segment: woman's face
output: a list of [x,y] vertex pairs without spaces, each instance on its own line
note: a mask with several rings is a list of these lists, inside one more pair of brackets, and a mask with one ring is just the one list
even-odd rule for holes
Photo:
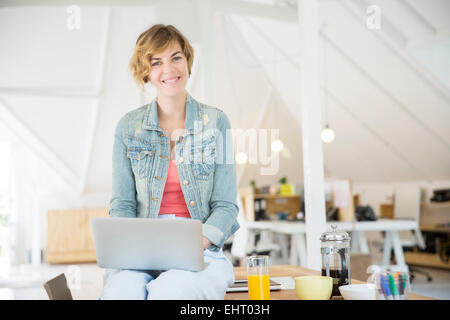
[[188,70],[187,59],[183,53],[180,44],[176,41],[172,41],[165,50],[154,55],[151,60],[150,82],[157,89],[158,95],[172,96],[176,96],[180,94],[184,94],[189,75]]

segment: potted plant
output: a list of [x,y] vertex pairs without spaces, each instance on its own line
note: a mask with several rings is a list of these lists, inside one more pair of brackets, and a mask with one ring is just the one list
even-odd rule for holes
[[280,185],[281,183],[280,190],[280,195],[293,195],[294,193],[294,189],[292,184],[288,184],[287,181],[287,177],[282,177],[279,181]]
[[255,180],[251,180],[250,183],[251,187],[253,188],[253,192],[256,193],[256,187]]

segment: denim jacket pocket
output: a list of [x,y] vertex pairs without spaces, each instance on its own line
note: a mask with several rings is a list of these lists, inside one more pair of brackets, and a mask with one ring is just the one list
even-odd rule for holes
[[194,174],[196,179],[201,180],[208,180],[215,167],[216,151],[215,141],[214,137],[211,137],[202,141],[202,143],[197,145],[192,145],[191,150],[193,161],[192,165]]
[[148,177],[151,169],[155,151],[154,149],[148,146],[143,147],[141,146],[128,146],[127,151],[127,157],[130,159],[133,171],[138,178],[144,178]]

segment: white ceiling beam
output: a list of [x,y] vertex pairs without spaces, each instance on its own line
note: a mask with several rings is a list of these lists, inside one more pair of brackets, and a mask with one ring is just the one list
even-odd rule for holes
[[39,137],[11,111],[11,107],[0,97],[0,120],[9,130],[13,134],[29,148],[40,159],[52,170],[53,170],[69,188],[74,189],[78,178],[74,171],[52,150],[47,146],[43,140]]
[[106,11],[104,31],[98,67],[98,78],[94,89],[90,88],[0,88],[0,93],[28,96],[59,97],[80,99],[89,98],[95,98],[94,107],[91,120],[88,129],[88,135],[82,168],[81,177],[75,177],[75,174],[66,166],[65,170],[63,165],[57,166],[63,170],[62,174],[60,175],[63,179],[72,173],[71,181],[70,183],[72,188],[74,181],[78,181],[77,191],[80,196],[85,192],[87,177],[92,157],[93,147],[94,140],[98,124],[99,104],[100,97],[104,90],[104,81],[106,69],[106,62],[107,50],[110,33],[110,24],[111,8],[107,6]]
[[311,269],[320,270],[322,263],[320,251],[320,235],[326,231],[326,221],[323,146],[321,138],[322,122],[322,114],[320,90],[320,60],[319,25],[319,8],[316,0],[298,0],[298,17],[300,36],[297,40],[303,42],[301,58],[302,71],[300,74],[301,80],[297,88],[301,90],[300,100],[302,136],[302,147],[304,182],[305,217],[307,252],[307,266]]
[[69,6],[73,5],[84,6],[141,6],[152,5],[156,3],[161,2],[161,0],[126,0],[128,1],[120,0],[56,0],[38,0],[40,1],[32,0],[0,0],[0,7],[6,7],[29,6],[35,7],[42,6]]
[[[382,26],[380,30],[374,31],[373,35],[379,39],[381,43],[403,62],[406,65],[420,78],[428,85],[433,92],[434,92],[448,104],[450,103],[450,89],[447,87],[428,70],[418,62],[416,58],[411,55],[406,48],[406,46],[395,40],[395,35],[394,37],[389,33],[393,31],[388,25],[391,25],[387,19],[383,18]],[[364,4],[364,0],[353,1],[343,0],[340,4],[354,17],[357,22],[365,25],[365,22],[367,18],[366,13],[366,6]]]
[[[420,174],[422,178],[428,179],[427,175],[420,169],[415,166],[404,156],[391,144],[390,144],[372,129],[364,123],[361,119],[357,118],[354,114],[349,111],[350,109],[344,106],[335,96],[331,95],[329,91],[323,86],[321,86],[321,90],[323,91],[335,101],[337,105],[341,106],[345,110],[352,115],[352,117],[356,119],[374,136],[379,140],[390,150],[399,158]],[[249,24],[264,40],[283,55],[289,63],[298,70],[300,70],[299,64],[282,50],[278,45],[260,30],[256,25],[252,23],[246,18],[242,18],[245,22]],[[331,44],[335,49],[337,48],[339,53],[347,60],[357,69],[363,73],[367,77],[379,87],[378,82],[368,73],[363,70],[349,57],[339,48],[338,48],[336,43],[332,42]],[[330,42],[331,40],[322,32],[320,32],[321,36],[325,41]],[[325,171],[328,172],[327,168],[325,166]],[[398,101],[394,98],[398,103]],[[381,90],[385,91],[384,89]]]
[[437,30],[428,20],[407,1],[405,0],[396,0],[400,2],[405,9],[418,23],[419,24],[429,33],[434,34],[438,31]]
[[[269,5],[241,0],[211,0],[211,5],[215,11],[231,14],[254,16],[283,21],[297,23],[297,13],[294,7],[281,5]],[[74,2],[73,0],[42,0],[38,1],[32,0],[4,0],[0,2],[0,6],[6,6],[10,7],[19,6],[67,6],[71,5],[88,6],[140,6],[153,5],[163,1],[160,0],[129,0],[125,1],[121,0],[78,0]]]
[[[405,156],[402,155],[395,147],[390,144],[372,129],[363,121],[350,111],[350,109],[346,106],[333,95],[332,95],[328,89],[321,85],[321,90],[335,102],[339,106],[348,113],[356,120],[361,123],[363,127],[377,139],[381,141],[383,145],[384,145],[390,150],[399,158],[415,170],[420,172],[420,170],[410,163]],[[253,29],[271,45],[274,49],[279,50],[289,63],[291,63],[294,68],[300,71],[300,67],[298,63],[288,55],[271,39],[260,30],[257,26],[252,23],[247,19],[243,18]],[[326,166],[324,166],[326,174],[329,175],[329,171]],[[425,174],[421,172],[422,178],[427,178]],[[322,39],[324,37],[323,32],[321,30],[320,34]]]
[[82,196],[86,188],[86,183],[92,158],[94,142],[99,120],[100,106],[100,99],[104,89],[104,85],[106,70],[106,64],[111,33],[110,31],[111,27],[111,12],[112,10],[109,6],[106,10],[102,38],[102,42],[98,67],[98,75],[96,87],[96,92],[98,93],[98,97],[95,102],[94,109],[89,127],[89,131],[83,163],[82,172],[79,184],[79,195]]
[[[203,59],[199,59],[195,58],[193,63],[190,77],[189,78],[186,88],[188,92],[193,92],[195,87],[196,88],[200,85],[200,81],[201,79],[200,74],[203,70],[202,69],[201,62],[199,62]],[[201,52],[201,48],[200,46],[198,50],[194,43],[194,51],[196,56],[198,56],[198,51],[199,49],[200,51],[200,57],[202,57],[203,53]],[[147,100],[143,99],[141,101],[142,104],[146,103]],[[141,96],[143,97],[145,96],[142,92]]]
[[[418,168],[408,160],[408,157],[403,155],[398,149],[387,140],[380,135],[363,120],[359,117],[344,103],[336,96],[332,93],[326,88],[322,86],[322,89],[331,100],[335,102],[336,105],[347,113],[356,121],[361,124],[361,126],[384,145],[388,151],[392,152],[395,156],[409,166],[410,168],[419,173],[421,178],[431,181],[425,172]],[[380,174],[376,175],[380,177]]]
[[416,36],[412,39],[408,39],[407,46],[408,49],[424,46],[444,40],[450,38],[450,27],[442,29],[436,29],[433,24],[414,7],[409,1],[405,0],[399,0],[400,2],[406,9],[417,21],[422,27],[426,30],[427,34],[419,37]]
[[278,45],[265,33],[251,21],[246,17],[242,17],[242,20],[246,22],[256,33],[268,43],[278,52],[288,61],[299,71],[300,71],[300,66],[297,62]]
[[450,27],[445,28],[437,30],[437,33],[421,36],[413,39],[409,39],[407,45],[407,49],[413,49],[418,47],[422,47],[428,45],[442,41],[447,39],[450,38]]
[[381,83],[372,76],[365,68],[360,65],[345,52],[340,46],[324,33],[321,34],[324,38],[336,51],[371,83],[379,90],[385,95],[402,111],[412,120],[416,123],[431,136],[438,142],[440,143],[443,148],[450,152],[450,145],[443,136],[442,137],[438,134],[431,128],[427,125],[418,117],[414,113],[409,110],[407,106],[400,101]]
[[197,11],[199,12],[200,20],[200,31],[201,37],[202,59],[204,68],[202,70],[202,82],[203,102],[209,105],[214,105],[214,88],[212,84],[214,80],[213,79],[214,69],[213,58],[214,50],[213,46],[214,18],[212,6],[212,2],[209,0],[197,0]]
[[11,87],[0,87],[0,94],[7,94],[24,96],[43,97],[52,97],[73,98],[77,99],[94,98],[98,97],[99,92],[95,89],[87,87],[83,87],[75,88],[77,87],[67,88],[61,88],[63,87],[55,88],[56,87],[50,88],[26,87],[15,88]]
[[[396,42],[400,47],[406,47],[408,42],[408,38],[396,27],[385,17],[387,16],[382,14],[384,13],[381,10],[381,30],[378,30],[378,32],[381,31],[391,38],[391,40]],[[365,24],[367,17],[366,9],[372,4],[365,0],[343,0],[338,2],[338,3],[347,8],[351,8],[361,13],[360,17]]]
[[[267,92],[267,95],[264,103],[254,123],[254,128],[260,128],[262,121],[267,110],[274,90],[274,86],[271,86],[271,90]],[[233,40],[226,25],[228,24],[233,26],[235,26],[229,17],[222,14],[222,19],[221,19],[223,26],[224,33],[227,43],[231,44]],[[239,167],[237,178],[237,185],[239,185],[245,172],[246,164]],[[230,46],[225,46],[225,52],[228,62],[232,61],[230,53]],[[232,70],[231,65],[230,68],[227,68],[230,80],[233,79]],[[236,96],[233,84],[232,85],[235,100],[240,98]],[[264,72],[263,68],[262,70],[263,74]]]
[[[276,50],[282,54],[292,65],[294,67],[300,72],[300,65],[272,40],[266,35],[254,24],[250,22],[247,18],[241,17],[242,20],[249,24],[254,30],[256,32],[268,43]],[[266,73],[263,66],[259,63],[261,69],[265,76],[265,79],[276,93],[278,98],[283,102],[281,103],[286,104],[280,97],[276,88],[276,85],[271,81],[269,76]],[[324,170],[327,175],[331,177],[332,173],[324,163]],[[297,123],[301,129],[302,124],[298,121],[296,117],[295,118]],[[247,48],[251,53],[252,51],[247,44]],[[234,25],[234,21],[233,23],[230,19],[229,23]],[[293,112],[288,105],[288,109],[293,113]]]
[[[255,122],[256,123],[255,128],[260,128],[264,116],[269,106],[271,99],[273,91],[273,89],[267,92],[267,97],[264,104],[263,103],[262,108],[259,113]],[[240,183],[245,172],[246,166],[247,168],[247,163],[243,165],[238,165],[238,169],[239,167],[240,169],[237,176],[237,185],[240,185]]]

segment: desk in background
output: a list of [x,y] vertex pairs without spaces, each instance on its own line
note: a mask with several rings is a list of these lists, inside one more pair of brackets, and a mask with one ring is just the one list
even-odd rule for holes
[[[368,254],[369,251],[365,234],[366,231],[383,231],[386,233],[383,257],[383,265],[389,265],[391,249],[394,249],[394,253],[398,265],[405,265],[405,262],[403,250],[398,232],[403,231],[414,230],[418,228],[418,222],[410,220],[401,220],[382,219],[375,221],[334,222],[327,222],[327,230],[331,230],[331,224],[337,225],[337,230],[341,231],[352,232],[352,250]],[[278,221],[247,221],[247,228],[255,230],[269,230],[276,233],[289,234],[291,238],[290,264],[305,267],[307,266],[306,247],[306,226],[304,222]]]

